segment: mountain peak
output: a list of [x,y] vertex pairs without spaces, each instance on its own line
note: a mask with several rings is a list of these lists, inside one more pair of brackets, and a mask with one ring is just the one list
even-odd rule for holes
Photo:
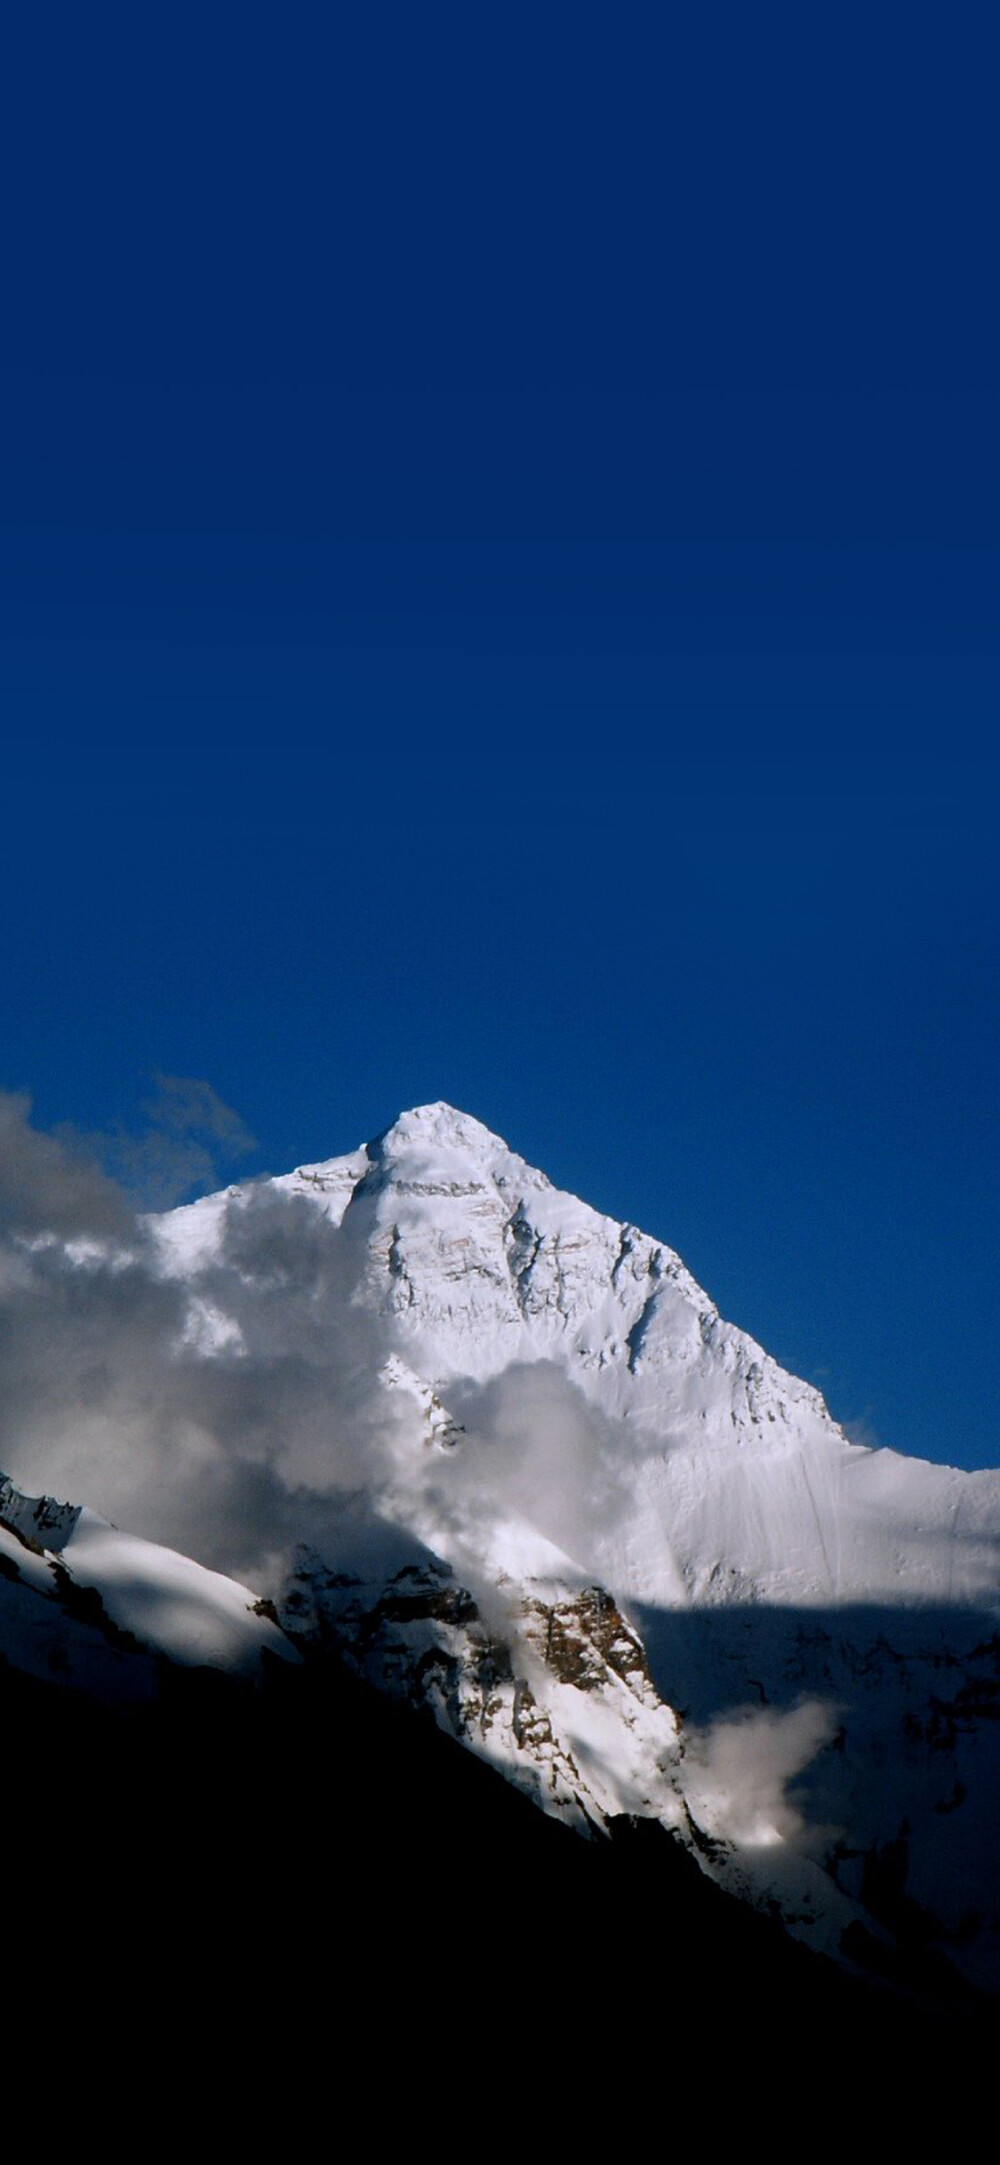
[[403,1111],[392,1124],[375,1137],[368,1147],[373,1154],[391,1156],[401,1147],[416,1145],[431,1145],[460,1149],[477,1154],[509,1153],[506,1142],[473,1116],[440,1099]]

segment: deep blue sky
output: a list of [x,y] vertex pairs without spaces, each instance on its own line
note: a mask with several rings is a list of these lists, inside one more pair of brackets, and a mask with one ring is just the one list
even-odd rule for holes
[[698,31],[572,27],[380,16],[365,45],[304,16],[292,32],[245,11],[229,25],[46,24],[7,69],[0,613],[4,735],[0,1086],[32,1088],[39,1122],[138,1126],[152,1070],[206,1078],[247,1119],[269,1170],[352,1147],[407,1105],[442,1095],[478,1114],[561,1183],[672,1242],[728,1313],[880,1440],[966,1464],[995,1463],[997,783],[1000,412],[995,292],[993,58],[967,24],[948,47],[910,11],[905,42],[841,15],[832,29],[707,12]]

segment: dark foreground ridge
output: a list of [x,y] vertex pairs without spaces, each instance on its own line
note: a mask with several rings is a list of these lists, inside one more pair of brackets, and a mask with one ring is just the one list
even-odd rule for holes
[[516,2067],[523,2096],[558,2070],[560,2087],[612,2082],[649,2101],[669,2062],[674,2082],[708,2053],[717,2069],[830,2080],[833,2060],[884,2073],[921,2048],[961,2056],[995,2028],[995,2011],[967,1994],[948,2005],[852,1979],[787,1937],[780,1925],[721,1894],[678,1843],[652,1822],[619,1821],[610,1840],[587,1841],[556,1824],[422,1717],[330,1665],[274,1675],[262,1694],[205,1671],[172,1676],[158,1707],[119,1714],[4,1668],[0,1680],[5,1757],[2,1816],[6,1944],[4,2022],[9,2042],[45,2008],[48,2045],[62,2057],[113,2045],[124,2082],[153,2050],[200,2061],[222,2035],[267,2040],[267,2067],[292,2052],[306,2086],[335,2048],[347,2083],[357,2078],[357,2053],[389,2053],[394,2066],[436,2067],[461,2088],[486,2061]]

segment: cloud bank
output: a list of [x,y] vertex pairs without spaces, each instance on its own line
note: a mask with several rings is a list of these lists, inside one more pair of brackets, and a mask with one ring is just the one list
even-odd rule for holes
[[[175,1544],[219,1567],[265,1573],[303,1530],[312,1491],[318,1501],[362,1480],[370,1386],[361,1318],[344,1327],[344,1263],[328,1226],[306,1203],[260,1189],[234,1218],[217,1276],[226,1278],[226,1301],[252,1353],[210,1360],[191,1338],[187,1291],[164,1275],[150,1223],[136,1212],[131,1197],[74,1135],[49,1136],[32,1127],[27,1097],[0,1093],[0,1463],[16,1481],[82,1501],[143,1535]],[[191,1112],[224,1132],[228,1147],[243,1131],[206,1086],[162,1081],[163,1118],[173,1118],[183,1151]],[[275,1287],[294,1280],[301,1298],[275,1303]]]

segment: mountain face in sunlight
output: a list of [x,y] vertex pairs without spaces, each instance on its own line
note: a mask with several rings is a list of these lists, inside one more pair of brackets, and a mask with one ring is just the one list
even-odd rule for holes
[[[815,1948],[874,1974],[1000,1990],[1000,1887],[994,1858],[993,1805],[1000,1768],[1000,1473],[967,1474],[849,1443],[819,1397],[721,1316],[669,1247],[559,1191],[475,1120],[439,1103],[417,1109],[355,1153],[219,1194],[123,1230],[50,1242],[44,1253],[74,1327],[65,1358],[95,1365],[87,1328],[129,1293],[130,1369],[75,1404],[68,1390],[21,1422],[0,1499],[0,1623],[10,1664],[103,1698],[156,1696],[165,1666],[223,1669],[257,1691],[326,1663],[391,1700],[431,1711],[438,1726],[568,1829],[596,1840],[633,1821],[653,1821],[701,1874]],[[25,1501],[20,1484],[81,1497],[82,1513]]]

